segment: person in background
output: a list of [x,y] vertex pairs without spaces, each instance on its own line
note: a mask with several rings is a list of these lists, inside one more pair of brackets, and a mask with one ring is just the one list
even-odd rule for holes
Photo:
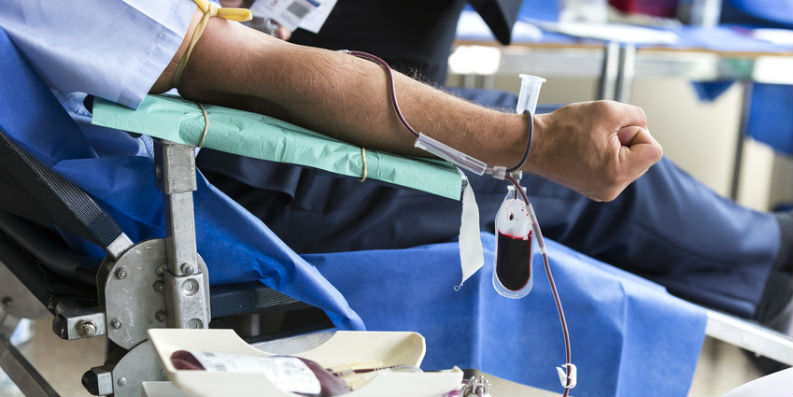
[[[790,213],[763,213],[750,210],[716,194],[664,158],[615,200],[607,203],[591,200],[565,186],[528,173],[522,177],[541,222],[545,235],[591,256],[659,282],[675,293],[690,300],[756,319],[790,335],[793,292],[793,223]],[[298,252],[314,252],[403,247],[455,238],[459,225],[459,204],[391,187],[359,183],[322,172],[205,150],[198,156],[198,164],[213,183],[251,210]],[[318,34],[299,29],[291,33],[290,42],[335,50],[351,49],[369,52],[388,61],[393,68],[439,88],[446,83],[447,65],[459,18],[467,2],[481,15],[501,45],[511,42],[511,31],[521,5],[521,0],[447,0],[428,2],[417,0],[384,1],[339,0]],[[479,198],[481,228],[493,231],[495,215],[504,193],[503,185],[489,178],[467,174]],[[514,94],[490,90],[443,88],[467,99],[496,109],[514,109],[517,99]],[[762,281],[747,284],[744,269],[756,268],[772,269]],[[319,238],[307,238],[300,230],[322,218]],[[367,199],[357,211],[343,204],[349,196]],[[355,224],[353,239],[337,231]],[[745,306],[747,296],[755,295],[749,307]],[[224,3],[246,5],[239,0]]]

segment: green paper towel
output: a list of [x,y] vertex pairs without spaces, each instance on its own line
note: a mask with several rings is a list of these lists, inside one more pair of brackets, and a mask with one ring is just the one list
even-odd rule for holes
[[[312,167],[347,176],[358,177],[363,176],[363,159],[360,147],[318,133],[265,115],[219,106],[205,105],[209,119],[209,128],[203,146],[222,151],[260,159]],[[99,98],[94,101],[92,124],[148,135],[178,143],[193,145],[198,144],[205,125],[203,113],[196,103],[176,97],[160,95],[148,95],[136,111]],[[448,162],[437,160],[402,156],[381,151],[366,149],[367,178],[374,179],[431,193],[459,201],[462,188],[462,179],[456,168]]]

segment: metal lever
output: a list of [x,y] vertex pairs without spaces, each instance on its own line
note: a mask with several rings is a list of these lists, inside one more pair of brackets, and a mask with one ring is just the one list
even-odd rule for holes
[[207,328],[210,317],[208,282],[199,265],[196,247],[195,222],[193,203],[193,191],[197,190],[195,168],[194,147],[166,141],[156,141],[155,157],[158,183],[164,194],[167,235],[166,239],[167,269],[164,275],[164,287],[168,327],[181,328]]

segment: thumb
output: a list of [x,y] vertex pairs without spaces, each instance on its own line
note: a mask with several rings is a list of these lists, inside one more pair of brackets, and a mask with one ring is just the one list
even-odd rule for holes
[[655,163],[660,160],[663,155],[663,150],[661,146],[649,132],[649,131],[641,127],[636,126],[622,127],[618,132],[618,137],[621,144],[620,152],[620,156],[623,160],[632,165],[637,169],[645,170]]

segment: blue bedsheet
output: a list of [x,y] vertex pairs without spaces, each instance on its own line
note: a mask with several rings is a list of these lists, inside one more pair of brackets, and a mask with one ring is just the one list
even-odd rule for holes
[[[427,338],[427,355],[423,364],[424,369],[448,368],[453,365],[478,369],[521,383],[556,391],[562,391],[554,367],[564,363],[564,346],[561,327],[540,256],[535,252],[533,267],[535,278],[532,293],[520,300],[505,299],[496,293],[491,283],[494,236],[485,232],[481,235],[487,264],[456,293],[451,286],[459,282],[460,272],[456,267],[458,251],[456,243],[439,244],[394,251],[367,251],[303,256],[320,270],[343,294],[371,330],[416,330]],[[578,396],[682,396],[687,394],[704,334],[705,318],[701,309],[667,294],[663,287],[578,253],[549,240],[550,264],[563,302],[571,338],[573,362],[578,366],[578,385],[571,394]]]
[[[428,338],[428,353],[425,368],[476,367],[502,377],[553,390],[560,390],[554,367],[564,362],[560,327],[544,276],[538,273],[534,291],[524,300],[510,300],[497,296],[490,285],[489,266],[468,282],[459,294],[451,291],[460,278],[457,246],[452,242],[397,251],[372,251],[298,256],[262,223],[210,185],[199,175],[195,203],[198,250],[209,266],[212,285],[258,280],[284,293],[325,310],[338,328],[348,329],[416,329]],[[579,384],[573,394],[579,396],[686,395],[704,334],[705,317],[700,310],[667,294],[663,288],[550,242],[551,259],[570,325],[575,363],[579,366]],[[30,67],[18,55],[4,33],[0,30],[0,127],[37,158],[90,193],[135,241],[164,236],[161,193],[156,189],[150,139],[72,121]],[[65,233],[75,249],[102,256],[102,250]],[[80,121],[80,96],[63,96],[63,102]],[[492,254],[492,235],[482,235],[488,257]]]

